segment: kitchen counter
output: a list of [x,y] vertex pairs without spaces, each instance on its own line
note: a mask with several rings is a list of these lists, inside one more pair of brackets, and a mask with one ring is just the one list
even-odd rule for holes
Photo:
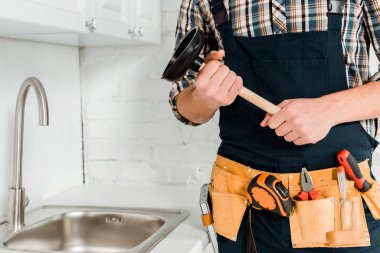
[[191,212],[190,216],[177,227],[152,250],[151,253],[165,253],[169,252],[196,253],[212,252],[206,231],[201,224],[200,211],[198,201],[199,199],[200,187],[196,186],[122,186],[87,185],[83,185],[71,189],[44,201],[43,205],[69,205],[92,206],[119,207],[139,207],[185,209]]

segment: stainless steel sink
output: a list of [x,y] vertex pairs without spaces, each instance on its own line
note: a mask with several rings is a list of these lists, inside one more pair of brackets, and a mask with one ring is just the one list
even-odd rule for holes
[[150,250],[188,216],[189,212],[185,210],[134,208],[123,209],[119,208],[81,207],[49,206],[44,206],[29,213],[26,217],[27,225],[17,232],[13,232],[4,223],[0,225],[0,238],[3,238],[2,248],[3,247],[17,251],[30,252],[65,252],[98,253],[119,252],[138,253],[147,252]]

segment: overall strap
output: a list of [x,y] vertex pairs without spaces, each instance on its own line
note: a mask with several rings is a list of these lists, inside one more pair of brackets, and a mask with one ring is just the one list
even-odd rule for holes
[[328,0],[328,14],[327,12],[328,20],[328,30],[331,31],[341,31],[342,19],[343,13],[343,9],[344,5],[343,4],[343,0]]
[[223,41],[226,41],[233,37],[233,32],[227,11],[224,5],[224,1],[222,0],[211,0],[211,9],[216,28],[219,32]]

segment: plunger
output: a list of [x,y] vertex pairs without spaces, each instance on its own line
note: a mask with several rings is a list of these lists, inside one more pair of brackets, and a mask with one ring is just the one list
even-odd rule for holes
[[[200,29],[196,27],[191,30],[181,42],[178,47],[164,71],[162,78],[167,80],[173,82],[180,80],[186,73],[190,69],[196,72],[200,71],[205,65],[204,60],[199,55],[204,46],[205,41],[205,37],[204,32]],[[239,95],[246,100],[272,115],[278,112],[281,109],[267,100],[248,89],[244,87],[240,91]]]

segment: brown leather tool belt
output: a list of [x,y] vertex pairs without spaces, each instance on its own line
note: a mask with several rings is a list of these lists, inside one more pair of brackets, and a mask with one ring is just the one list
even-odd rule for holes
[[[290,217],[290,224],[292,244],[294,248],[319,247],[349,247],[370,246],[370,239],[362,201],[363,197],[375,219],[380,219],[380,185],[370,177],[370,168],[367,160],[358,164],[364,176],[372,185],[371,189],[363,194],[356,189],[353,181],[347,179],[347,200],[351,203],[345,211],[345,225],[342,227],[341,199],[337,177],[337,167],[329,168],[310,172],[314,184],[314,188],[320,191],[319,199],[307,201],[295,201],[294,211]],[[247,187],[252,178],[261,173],[271,174],[281,180],[289,192],[292,199],[301,191],[300,178],[300,173],[270,173],[254,169],[218,155],[212,170],[209,188],[212,205],[212,215],[215,231],[219,234],[235,242],[243,216],[248,205],[247,196]]]

